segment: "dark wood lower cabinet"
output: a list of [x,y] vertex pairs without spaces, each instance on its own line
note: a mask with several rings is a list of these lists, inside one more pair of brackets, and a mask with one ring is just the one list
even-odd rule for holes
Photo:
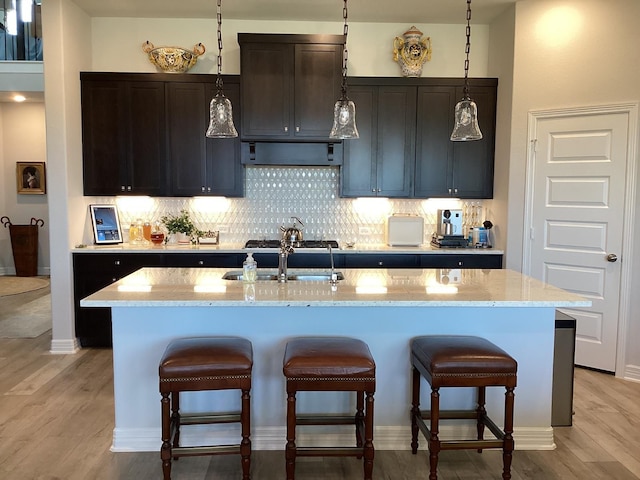
[[[109,308],[94,308],[80,307],[80,300],[143,267],[206,268],[219,268],[240,269],[246,256],[245,252],[236,253],[135,253],[73,253],[74,285],[75,324],[76,335],[82,347],[112,347],[111,324],[111,312]],[[401,254],[367,253],[347,253],[341,251],[334,254],[334,265],[336,269],[353,268],[440,268],[450,269],[471,268],[489,269],[502,268],[502,254]],[[295,253],[289,257],[288,264],[289,268],[330,268],[331,262],[329,253]],[[278,268],[278,254],[274,252],[258,253],[253,254],[260,268]]]

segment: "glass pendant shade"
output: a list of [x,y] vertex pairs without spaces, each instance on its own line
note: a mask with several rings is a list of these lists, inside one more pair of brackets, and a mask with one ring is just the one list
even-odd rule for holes
[[355,103],[344,96],[336,102],[334,108],[334,122],[329,137],[333,139],[356,139],[360,137],[355,122]]
[[206,137],[213,138],[233,138],[239,136],[233,122],[231,102],[222,93],[218,92],[214,98],[210,101],[210,122],[206,133]]
[[465,98],[456,104],[455,111],[455,123],[453,131],[450,138],[451,141],[468,141],[479,140],[483,138],[478,122],[477,113],[477,107],[475,102],[469,98]]

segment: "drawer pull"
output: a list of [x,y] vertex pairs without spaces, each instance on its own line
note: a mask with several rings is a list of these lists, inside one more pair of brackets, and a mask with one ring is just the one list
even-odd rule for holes
[[120,265],[120,260],[115,260],[114,263],[116,265]]
[[204,265],[204,261],[203,260],[199,260],[201,261],[198,261],[199,266],[200,265]]

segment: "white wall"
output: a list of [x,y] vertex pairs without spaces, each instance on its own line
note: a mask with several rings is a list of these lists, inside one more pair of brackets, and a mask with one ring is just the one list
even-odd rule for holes
[[[636,0],[550,0],[537,2],[519,1],[516,6],[513,103],[511,125],[511,144],[509,182],[509,210],[506,267],[516,269],[521,269],[522,252],[527,130],[527,113],[532,110],[640,101],[640,63],[638,59],[638,47],[640,43],[640,31],[637,27],[637,20],[640,16],[640,3]],[[640,346],[637,341],[640,336],[640,297],[632,294],[631,319],[628,332],[620,332],[628,341],[626,364],[640,377]],[[640,258],[626,258],[621,259],[634,263],[632,284],[627,286],[632,293],[640,291]],[[635,213],[635,239],[640,233],[640,221]]]
[[[38,273],[44,275],[49,274],[50,257],[49,242],[48,195],[26,195],[17,193],[16,170],[16,162],[45,161],[46,156],[45,133],[45,111],[43,103],[26,103],[22,104],[4,103],[0,105],[0,135],[3,140],[0,144],[0,216],[8,216],[13,224],[29,224],[32,217],[45,220],[45,226],[39,229],[38,256]],[[11,245],[8,229],[2,228],[0,232],[0,274],[15,274]]]
[[89,18],[70,0],[47,0],[43,5],[43,35],[46,39],[45,94],[47,137],[47,159],[49,167],[49,198],[51,245],[51,280],[53,327],[52,352],[72,352],[76,347],[73,308],[72,271],[70,250],[73,238],[81,238],[86,212],[86,202],[82,194],[81,118],[79,71],[89,69],[91,57],[90,53],[91,23]]

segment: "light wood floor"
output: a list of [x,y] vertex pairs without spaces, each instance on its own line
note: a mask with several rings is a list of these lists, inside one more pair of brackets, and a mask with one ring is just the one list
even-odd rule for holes
[[[50,332],[35,339],[0,339],[0,478],[4,480],[66,480],[123,479],[140,480],[161,478],[159,453],[113,453],[109,451],[113,426],[113,404],[111,351],[106,349],[86,349],[77,355],[49,355]],[[640,480],[640,384],[617,379],[612,376],[583,369],[576,369],[574,426],[555,429],[558,448],[553,451],[515,451],[512,472],[514,480],[525,479],[547,480],[592,479]],[[440,455],[439,478],[443,480],[462,479],[500,479],[501,457],[499,451],[487,450],[480,455],[473,451],[445,452]],[[184,458],[173,464],[173,480],[240,479],[239,459],[234,456]],[[421,451],[415,456],[408,451],[376,451],[374,479],[415,480],[427,478],[427,451]],[[362,478],[361,463],[355,459],[331,459],[299,459],[296,472],[298,480],[334,479],[347,480]],[[284,478],[284,454],[280,451],[255,451],[252,458],[252,479],[257,480],[280,480]]]

